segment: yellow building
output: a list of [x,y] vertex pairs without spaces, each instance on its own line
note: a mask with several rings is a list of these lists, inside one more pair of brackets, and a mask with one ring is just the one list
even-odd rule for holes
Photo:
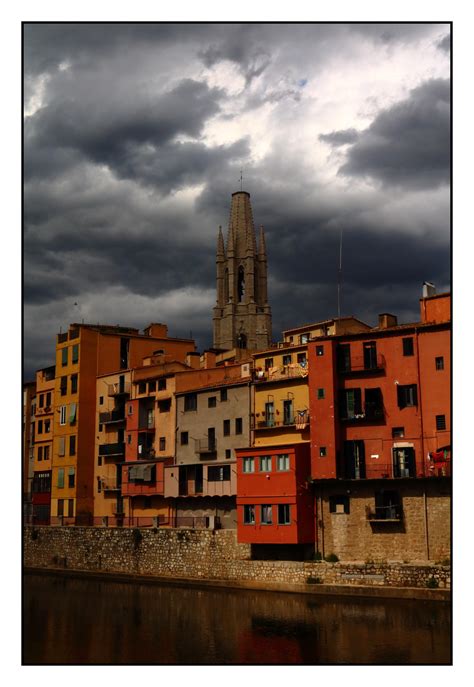
[[53,448],[55,368],[52,366],[36,371],[36,429],[33,447],[33,475],[31,491],[32,495],[32,503],[33,523],[38,524],[49,524],[50,514],[51,488],[51,472]]

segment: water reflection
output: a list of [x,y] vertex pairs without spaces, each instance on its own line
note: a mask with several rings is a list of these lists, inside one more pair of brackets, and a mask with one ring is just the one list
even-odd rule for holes
[[27,574],[24,581],[23,620],[23,663],[28,664],[128,664],[350,664],[446,664],[450,663],[450,609],[448,604],[405,600],[331,600],[300,595],[231,590],[190,589],[183,587],[128,584]]

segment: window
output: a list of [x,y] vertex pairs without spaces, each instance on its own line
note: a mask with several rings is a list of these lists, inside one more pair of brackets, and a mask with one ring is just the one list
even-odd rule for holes
[[73,468],[69,468],[68,477],[68,486],[69,488],[73,488],[75,485],[75,469]]
[[160,413],[169,412],[171,409],[171,399],[163,399],[165,400],[158,401],[158,408]]
[[393,427],[392,430],[392,438],[404,438],[404,427]]
[[260,506],[260,520],[261,524],[266,525],[271,525],[272,523],[272,506],[267,504],[264,504]]
[[71,374],[71,394],[73,394],[77,393],[78,387],[78,376],[77,374],[73,374],[72,376]]
[[326,447],[322,446],[321,446],[319,450],[319,457],[326,457],[327,455],[327,451]]
[[403,349],[403,355],[406,356],[413,356],[414,354],[414,348],[413,337],[407,337],[409,338],[404,338],[402,339]]
[[273,367],[273,358],[269,358],[265,359],[265,370],[268,370]]
[[364,369],[377,369],[377,361],[376,342],[365,342],[363,345]]
[[320,345],[319,345],[317,346],[316,347],[316,356],[323,356],[324,354],[324,346]]
[[415,452],[413,446],[405,446],[403,447],[397,447],[393,449],[393,474],[394,478],[412,477],[416,477]]
[[41,420],[39,420],[37,424],[37,432],[38,434],[42,434],[43,432],[43,421]]
[[215,451],[216,449],[216,443],[215,428],[211,427],[212,428],[208,428],[207,432],[208,446],[209,451]]
[[43,459],[43,447],[41,446],[39,447],[38,448],[37,455],[37,459],[38,461],[42,461]]
[[281,454],[277,456],[277,471],[289,471],[290,467],[289,456],[288,454]]
[[98,431],[101,432],[103,431],[103,424],[101,423],[99,423],[98,427]]
[[399,493],[395,491],[383,490],[375,492],[375,518],[379,520],[400,520],[402,511],[401,501]]
[[65,425],[66,423],[66,414],[67,406],[65,405],[61,406],[60,407],[60,425]]
[[286,354],[288,355],[283,355],[282,360],[283,365],[286,366],[291,364],[292,362],[292,358],[291,354]]
[[444,370],[444,357],[442,356],[440,356],[435,358],[435,369],[438,370]]
[[225,457],[226,459],[230,459],[231,457],[231,449],[225,449]]
[[329,513],[346,514],[350,514],[349,496],[345,495],[333,495],[329,497]]
[[60,380],[60,392],[61,396],[63,396],[67,394],[67,376],[63,376]]
[[227,401],[228,399],[227,389],[221,389],[220,394],[220,401],[223,402]]
[[227,419],[223,421],[223,432],[224,436],[229,436],[230,434],[230,419]]
[[189,441],[189,436],[187,431],[182,431],[180,437],[180,441],[181,445],[188,445]]
[[242,434],[243,430],[243,422],[242,418],[236,418],[235,423],[235,434],[237,435]]
[[349,389],[341,390],[340,395],[340,417],[343,419],[353,419],[357,416],[362,415],[361,388],[355,388],[353,389]]
[[244,518],[243,520],[244,524],[255,524],[255,506],[253,505],[244,505]]
[[99,399],[99,405],[103,405],[104,401],[104,397],[102,396],[100,396]]
[[166,378],[162,378],[158,380],[158,390],[161,391],[166,390],[167,386],[167,382]]
[[190,411],[196,411],[197,409],[197,394],[195,393],[191,393],[193,394],[189,394],[185,395],[184,400],[184,410],[185,412]]
[[337,364],[337,368],[339,372],[349,372],[351,369],[351,363],[350,344],[338,344],[336,351]]
[[283,425],[290,425],[295,423],[293,408],[293,401],[289,399],[283,401]]
[[255,457],[244,457],[242,463],[243,468],[242,468],[244,473],[253,473],[255,469],[254,458]]
[[145,394],[146,392],[146,383],[144,382],[139,382],[138,387],[138,394]]
[[297,362],[300,366],[305,367],[306,367],[307,363],[307,357],[306,352],[302,352],[297,354]]
[[76,403],[71,403],[69,407],[70,409],[69,425],[74,425],[76,421],[77,405]]
[[129,365],[129,348],[130,340],[127,338],[120,338],[120,369],[127,369]]
[[265,403],[265,426],[269,427],[273,427],[275,425],[274,414],[274,403],[271,401]]
[[72,456],[76,455],[76,436],[72,434],[69,438],[69,455]]
[[259,459],[259,468],[260,472],[270,472],[271,470],[271,457],[269,456],[260,456]]
[[417,406],[417,387],[416,383],[411,385],[397,385],[397,395],[398,405],[400,409],[407,407]]
[[156,390],[156,381],[150,381],[148,384],[148,392],[150,393],[154,393]]
[[130,445],[132,442],[132,436],[133,435],[129,434],[127,436],[127,443]]
[[43,408],[44,406],[44,394],[40,394],[42,395],[39,395],[39,408]]
[[44,431],[45,433],[49,433],[50,431],[51,424],[50,420],[45,420],[44,423]]
[[323,388],[318,388],[317,391],[317,399],[319,400],[323,400],[325,397],[325,389]]
[[230,466],[229,465],[225,466],[208,466],[208,481],[212,482],[225,481],[230,481]]
[[79,346],[80,345],[76,344],[72,346],[72,362],[73,364],[78,362],[79,356]]
[[73,517],[74,513],[74,499],[69,499],[68,502],[68,517]]
[[98,466],[102,466],[102,456],[98,456]]
[[57,487],[60,488],[64,488],[64,468],[60,468],[58,469],[57,480]]
[[278,504],[278,525],[290,525],[290,504]]
[[47,392],[46,395],[46,407],[50,407],[51,405],[51,392]]
[[59,457],[63,457],[65,454],[65,437],[58,437],[58,455]]
[[436,429],[439,430],[445,430],[446,428],[446,422],[445,415],[436,415]]
[[48,445],[44,447],[44,452],[43,459],[46,460],[44,461],[49,460],[50,454],[50,446]]
[[161,451],[165,451],[166,449],[166,438],[164,437],[160,437],[159,440],[159,450]]
[[68,365],[68,348],[66,347],[62,349],[61,354],[61,363],[63,367]]
[[58,504],[57,513],[58,517],[62,517],[64,513],[64,499],[58,499]]
[[300,336],[300,342],[301,344],[305,344],[308,343],[310,337],[309,333],[305,333],[301,335]]
[[208,398],[208,408],[212,408],[216,407],[217,397],[215,396],[213,396]]

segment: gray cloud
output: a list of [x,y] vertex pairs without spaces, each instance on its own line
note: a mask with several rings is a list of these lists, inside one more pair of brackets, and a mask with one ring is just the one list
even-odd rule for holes
[[368,129],[360,133],[358,141],[349,149],[347,162],[339,169],[341,174],[374,178],[386,184],[410,188],[427,188],[448,183],[450,178],[450,86],[448,80],[433,79],[412,90],[408,98],[379,113]]
[[336,131],[326,134],[319,135],[319,140],[327,143],[333,146],[338,146],[355,143],[359,137],[359,133],[353,128],[348,129]]

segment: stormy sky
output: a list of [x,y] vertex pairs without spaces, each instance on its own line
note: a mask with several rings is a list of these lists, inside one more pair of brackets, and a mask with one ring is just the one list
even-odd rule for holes
[[25,24],[24,29],[24,324],[25,377],[31,378],[35,369],[54,363],[55,334],[75,320],[142,327],[153,321],[167,322],[171,336],[195,336],[200,351],[212,344],[212,308],[215,303],[215,248],[219,223],[227,230],[231,193],[240,189],[240,173],[243,169],[243,189],[250,192],[255,223],[265,225],[274,341],[284,328],[336,316],[340,232],[343,236],[343,284],[341,312],[376,325],[378,312],[393,312],[402,321],[417,320],[423,280],[435,282],[438,291],[450,290],[450,42],[448,24]]

